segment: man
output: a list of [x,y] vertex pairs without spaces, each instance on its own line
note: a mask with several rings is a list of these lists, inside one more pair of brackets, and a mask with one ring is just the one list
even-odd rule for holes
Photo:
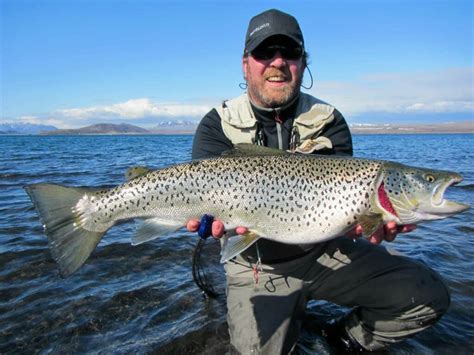
[[[326,242],[313,245],[286,245],[262,239],[234,259],[226,263],[228,322],[232,345],[241,353],[260,353],[277,354],[290,352],[296,344],[306,303],[311,299],[322,299],[353,308],[349,314],[327,328],[326,333],[329,343],[350,350],[375,350],[383,348],[427,328],[444,314],[449,304],[448,290],[437,274],[423,265],[399,255],[394,255],[378,245],[383,240],[392,241],[398,232],[411,231],[415,226],[398,227],[393,223],[389,223],[370,237],[370,242],[351,239],[363,233],[358,225],[349,237],[345,236]],[[238,143],[252,143],[285,150],[291,149],[300,153],[337,154],[352,155],[351,135],[343,116],[334,107],[299,91],[307,61],[302,32],[295,18],[277,10],[268,10],[252,18],[247,31],[242,65],[244,77],[248,86],[247,93],[228,101],[208,113],[201,121],[194,138],[193,158],[204,158],[218,156]],[[214,237],[221,237],[224,232],[224,224],[215,220],[211,229]],[[188,222],[189,231],[196,231],[201,223],[196,219]],[[241,234],[247,230],[243,225],[233,232]]]

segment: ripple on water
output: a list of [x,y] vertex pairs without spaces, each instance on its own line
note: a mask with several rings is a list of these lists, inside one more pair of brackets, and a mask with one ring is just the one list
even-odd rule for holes
[[[22,187],[30,183],[50,182],[78,186],[94,186],[115,185],[124,181],[123,173],[129,166],[142,165],[156,168],[189,160],[193,137],[187,136],[137,136],[131,137],[115,136],[108,137],[2,137],[0,147],[4,153],[0,157],[0,269],[0,353],[7,353],[146,353],[226,353],[229,339],[225,319],[226,311],[225,296],[214,300],[205,299],[191,279],[191,257],[196,238],[186,233],[179,233],[134,247],[129,244],[134,231],[133,224],[118,225],[110,231],[84,266],[73,275],[62,280],[48,250],[40,221]],[[390,245],[409,256],[423,261],[442,275],[452,291],[452,302],[448,313],[437,325],[405,342],[395,345],[390,352],[394,354],[441,353],[472,353],[474,349],[473,311],[474,245],[471,210],[453,218],[420,226],[415,232],[398,237],[396,242]],[[472,136],[354,136],[356,155],[371,158],[390,159],[409,164],[443,168],[463,172],[465,179],[462,184],[449,189],[450,198],[472,204],[474,184]],[[308,306],[316,321],[305,332],[310,335],[307,347],[323,354],[331,353],[315,330],[319,330],[322,322],[348,310],[323,301],[313,302]],[[205,254],[203,264],[220,293],[224,293],[224,272],[218,262],[219,250],[217,241]]]

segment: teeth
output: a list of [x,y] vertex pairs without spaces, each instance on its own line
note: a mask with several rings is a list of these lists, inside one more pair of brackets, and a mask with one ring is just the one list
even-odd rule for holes
[[266,80],[273,82],[281,82],[285,81],[285,78],[283,77],[277,76],[273,76],[271,77],[270,77]]

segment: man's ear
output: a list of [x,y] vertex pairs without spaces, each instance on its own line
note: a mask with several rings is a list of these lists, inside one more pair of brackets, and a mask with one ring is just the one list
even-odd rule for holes
[[247,56],[243,56],[242,61],[242,68],[244,79],[247,80],[248,66],[248,58]]
[[308,60],[309,56],[307,52],[304,52],[302,59],[303,67],[303,72],[308,66]]

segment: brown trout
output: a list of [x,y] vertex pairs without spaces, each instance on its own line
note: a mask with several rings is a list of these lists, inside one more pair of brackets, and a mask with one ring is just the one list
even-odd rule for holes
[[262,147],[240,145],[233,152],[222,157],[179,164],[153,171],[142,169],[131,172],[131,180],[121,185],[107,190],[67,187],[50,184],[36,184],[25,187],[41,218],[53,257],[58,262],[62,276],[71,274],[84,263],[106,232],[119,221],[137,219],[141,222],[132,240],[134,246],[182,228],[189,219],[199,219],[204,214],[210,214],[223,222],[227,230],[232,230],[238,226],[246,226],[249,231],[243,236],[226,236],[223,244],[222,261],[227,261],[240,253],[260,238],[291,244],[308,244],[320,242],[343,235],[357,224],[362,224],[365,236],[370,236],[383,222],[392,221],[402,224],[414,224],[424,221],[445,218],[469,209],[468,205],[447,200],[442,196],[448,187],[463,180],[458,173],[405,166],[396,162],[331,156],[299,155]]

